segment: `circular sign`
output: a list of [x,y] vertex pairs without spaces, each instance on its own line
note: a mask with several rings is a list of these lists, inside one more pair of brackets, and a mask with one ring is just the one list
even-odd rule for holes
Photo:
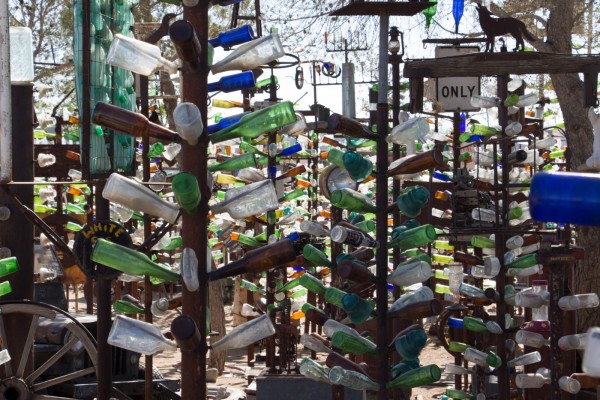
[[91,256],[96,240],[100,238],[107,240],[126,247],[132,247],[132,240],[126,229],[119,223],[108,220],[96,221],[85,225],[78,233],[75,239],[74,246],[74,250],[86,275],[91,279],[99,277],[109,279],[116,279],[122,272],[105,266],[98,266],[91,260]]

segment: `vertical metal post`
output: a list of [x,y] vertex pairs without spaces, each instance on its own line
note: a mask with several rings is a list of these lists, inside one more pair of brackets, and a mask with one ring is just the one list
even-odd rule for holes
[[377,112],[377,131],[379,136],[377,142],[377,158],[376,205],[378,209],[376,219],[376,237],[380,247],[376,255],[376,272],[377,277],[376,290],[377,297],[376,301],[378,318],[377,344],[379,353],[378,374],[378,380],[380,388],[377,394],[377,399],[382,400],[388,399],[388,391],[387,387],[389,367],[386,349],[388,345],[387,300],[387,280],[386,280],[388,264],[387,237],[387,221],[388,191],[387,180],[388,158],[388,147],[385,139],[388,132],[387,80],[388,76],[388,41],[389,19],[388,15],[380,15],[379,72],[379,86]]
[[355,88],[354,65],[353,63],[346,62],[342,64],[342,112],[344,116],[354,119],[356,117],[355,94]]
[[[337,287],[341,286],[341,280],[335,271],[337,270],[337,258],[342,252],[342,244],[337,242],[331,241],[332,280],[330,285]],[[331,209],[331,227],[337,225],[342,219],[342,214],[343,210],[340,208],[332,206]],[[340,385],[332,385],[332,400],[344,400],[344,386]]]
[[183,246],[194,250],[199,261],[198,276],[200,288],[197,292],[189,292],[184,286],[183,293],[183,313],[193,318],[201,333],[200,348],[198,352],[182,352],[182,400],[205,399],[207,395],[206,384],[206,322],[208,302],[208,281],[206,261],[207,257],[207,229],[208,201],[211,195],[207,182],[207,162],[208,136],[206,131],[207,121],[207,76],[209,71],[206,54],[208,35],[208,1],[201,1],[194,7],[184,7],[184,19],[190,22],[195,30],[203,51],[199,72],[186,72],[182,78],[182,87],[183,101],[194,103],[200,110],[204,127],[204,131],[196,146],[191,146],[186,142],[182,143],[180,162],[183,170],[193,173],[197,177],[201,193],[201,201],[195,214],[182,213],[182,228]]
[[12,134],[11,91],[10,68],[9,13],[8,1],[4,1],[0,7],[0,38],[4,38],[0,42],[0,183],[6,183],[12,181]]

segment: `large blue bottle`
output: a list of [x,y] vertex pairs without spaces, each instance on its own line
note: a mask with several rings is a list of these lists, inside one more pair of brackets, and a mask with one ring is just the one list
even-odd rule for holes
[[243,26],[223,32],[219,33],[217,37],[207,40],[214,48],[220,46],[226,48],[230,47],[247,42],[254,39],[254,33],[251,25],[243,25]]
[[222,77],[218,82],[208,83],[208,92],[221,91],[226,93],[235,91],[240,90],[252,88],[255,86],[255,79],[254,75],[252,71],[247,71],[240,73]]
[[558,172],[552,173],[542,172],[535,175],[532,181],[529,199],[531,217],[538,221],[562,223],[591,226],[600,226],[600,175],[587,173],[574,173]]

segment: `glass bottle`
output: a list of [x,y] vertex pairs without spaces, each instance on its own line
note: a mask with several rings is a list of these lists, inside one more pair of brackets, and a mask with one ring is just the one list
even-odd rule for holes
[[[519,330],[516,334],[515,339],[517,343],[527,346],[535,348],[539,348],[543,346],[550,346],[550,339],[546,339],[542,334],[523,330]],[[559,346],[562,350],[561,343],[562,337],[559,341]]]
[[303,248],[303,252],[304,258],[312,263],[316,266],[326,266],[331,267],[331,262],[326,254],[311,244],[306,244]]
[[402,232],[388,242],[388,247],[398,247],[402,249],[408,249],[418,247],[434,241],[437,236],[434,228],[432,225],[426,224]]
[[537,351],[532,352],[524,354],[511,360],[507,362],[507,367],[523,366],[530,365],[541,361],[541,354]]
[[224,266],[214,271],[209,272],[209,280],[216,280],[251,272],[256,273],[268,270],[296,259],[296,255],[292,241],[288,239],[283,239],[271,244],[269,244],[260,248],[251,250],[246,252],[243,257]]
[[193,292],[199,289],[198,270],[198,260],[196,256],[195,251],[191,248],[187,247],[183,249],[182,258],[181,271],[182,279],[188,291]]
[[403,189],[400,193],[399,197],[396,199],[396,203],[399,209],[400,213],[408,217],[413,218],[421,214],[422,207],[428,202],[430,195],[428,190],[421,186],[413,186]]
[[285,54],[278,34],[271,34],[242,44],[221,61],[213,64],[210,68],[213,74],[219,73],[232,70],[250,70],[262,65],[266,64],[281,57]]
[[441,377],[441,370],[437,365],[433,364],[418,368],[408,371],[400,375],[392,381],[388,382],[387,387],[391,389],[400,387],[407,388],[413,388],[430,384],[438,381]]
[[114,320],[107,340],[108,344],[128,350],[150,356],[162,351],[173,351],[177,349],[175,342],[169,340],[164,337],[157,326],[141,321],[121,315],[117,315]]
[[580,334],[566,335],[558,339],[558,344],[559,348],[564,351],[577,350],[584,350],[587,344],[588,338],[588,333],[582,333]]
[[366,234],[359,230],[351,229],[340,225],[336,225],[330,232],[331,239],[333,242],[351,245],[357,247],[365,246],[366,247],[376,248],[379,247],[377,241],[376,241]]
[[408,286],[425,281],[433,276],[431,265],[423,261],[417,261],[415,262],[411,262],[397,267],[387,278],[387,282],[400,287]]
[[375,283],[375,276],[369,269],[366,265],[357,260],[345,259],[342,261],[337,263],[336,271],[340,277],[356,282],[367,283]]
[[373,169],[373,163],[367,158],[353,151],[349,151],[343,154],[343,163],[344,167],[348,172],[351,178],[356,182],[360,182],[370,176]]
[[416,290],[402,294],[390,307],[389,310],[390,313],[395,311],[400,310],[410,304],[433,299],[433,292],[428,286],[423,286]]
[[199,109],[195,104],[187,102],[182,102],[173,110],[173,119],[179,136],[193,146],[197,144],[199,138],[203,132],[203,127],[202,116]]
[[242,137],[254,138],[263,133],[273,131],[295,121],[296,119],[295,113],[291,102],[285,101],[251,113],[243,116],[238,122],[209,136],[209,140],[213,143],[217,143],[235,138]]
[[153,301],[151,305],[151,312],[154,317],[161,317],[165,315],[169,309],[169,300],[165,298],[160,298],[160,299]]
[[243,348],[248,346],[260,340],[275,334],[275,329],[270,318],[267,314],[264,314],[259,317],[237,326],[223,337],[211,345],[212,350],[222,352],[230,349]]
[[122,300],[116,300],[113,304],[113,309],[116,313],[125,314],[144,314],[144,308],[138,306],[128,301]]
[[460,294],[471,298],[485,298],[485,292],[481,289],[477,287],[463,282],[463,283],[460,284],[459,289]]
[[363,323],[370,317],[373,310],[373,303],[361,298],[355,294],[346,294],[341,298],[342,307],[347,314],[350,319],[352,323],[357,324]]
[[328,129],[337,132],[342,133],[346,135],[354,138],[377,139],[377,134],[371,131],[369,128],[355,120],[336,113],[334,113],[329,116],[328,121]]
[[394,347],[403,360],[412,360],[417,359],[420,353],[425,346],[427,339],[427,335],[423,328],[417,325],[407,328],[401,332],[393,339]]
[[157,71],[165,71],[171,74],[177,73],[178,67],[177,63],[169,61],[162,56],[158,46],[120,34],[115,34],[106,59],[107,64],[113,65],[130,71],[138,74],[148,76]]
[[175,222],[179,213],[179,208],[176,204],[165,201],[145,186],[131,179],[125,177],[116,173],[112,173],[106,183],[102,193],[104,198],[128,208],[150,214],[164,219],[171,224]]
[[[226,117],[221,118],[216,124],[208,125],[207,130],[208,134],[210,135],[214,133],[224,129],[239,122],[242,117],[251,113],[252,112],[247,112],[241,113]],[[242,149],[242,144],[240,144],[240,149]],[[250,146],[252,145],[246,144]],[[247,142],[242,142],[245,143]]]
[[95,262],[112,268],[131,275],[147,275],[166,280],[175,282],[179,280],[179,275],[171,270],[159,264],[153,262],[143,253],[117,244],[101,238],[98,238],[95,244],[91,256],[91,260]]
[[445,394],[448,398],[453,399],[476,399],[476,396],[474,395],[461,390],[455,389],[447,388]]
[[183,171],[175,175],[172,180],[172,189],[178,204],[189,214],[195,213],[198,205],[200,202],[200,191],[197,178],[191,173]]
[[342,298],[347,294],[346,292],[338,288],[334,287],[328,287],[325,292],[324,297],[326,302],[329,303],[334,306],[339,308],[343,308]]
[[499,107],[502,103],[501,99],[494,97],[490,97],[475,95],[470,98],[470,102],[471,106],[481,108],[486,108]]
[[138,137],[141,136],[152,137],[156,139],[171,142],[178,142],[182,139],[176,133],[160,125],[150,122],[146,117],[139,113],[134,112],[102,102],[98,102],[95,107],[92,117],[94,123],[129,135]]
[[550,383],[551,380],[538,373],[524,373],[520,374],[517,374],[515,381],[517,387],[522,389],[539,388],[548,383]]
[[257,182],[238,188],[231,189],[226,192],[225,200],[221,202],[211,206],[211,211],[215,214],[226,212],[233,218],[243,218],[254,215],[258,215],[270,210],[278,209],[278,204],[275,189],[270,180]]
[[464,360],[472,362],[483,367],[490,366],[488,367],[496,368],[501,367],[502,363],[501,359],[496,355],[490,352],[486,353],[476,349],[469,347],[464,352]]
[[343,161],[343,157],[345,153],[345,152],[339,149],[335,148],[331,148],[327,153],[327,159],[330,163],[339,167],[345,169],[345,166]]
[[333,384],[340,385],[356,390],[368,390],[377,391],[380,386],[365,375],[355,371],[347,370],[339,366],[334,366],[329,373],[329,379]]
[[301,222],[300,226],[300,230],[311,235],[319,237],[325,237],[329,236],[329,231],[326,229],[318,222],[305,220]]
[[7,257],[9,258],[0,259],[0,278],[1,278],[16,272],[19,271],[19,265],[16,257]]
[[360,334],[354,329],[350,327],[332,319],[328,319],[323,325],[323,334],[331,339],[336,332],[341,331],[345,332],[348,335],[360,337]]
[[208,42],[214,47],[221,47],[228,48],[240,44],[245,43],[254,39],[254,33],[251,25],[242,25],[242,26],[219,33],[217,37],[209,39]]
[[599,306],[600,302],[597,293],[588,293],[586,294],[581,294],[561,297],[558,301],[558,305],[561,310],[566,311],[576,310],[588,308],[595,308]]
[[343,331],[337,331],[332,335],[331,340],[333,347],[341,350],[346,353],[350,353],[356,355],[362,355],[366,354],[373,355],[377,355],[377,346],[372,342],[364,337],[351,335]]
[[211,164],[208,168],[208,172],[225,171],[236,171],[241,170],[245,168],[258,166],[258,162],[254,153],[245,153],[240,155],[229,158],[219,163]]
[[442,152],[436,149],[433,149],[425,152],[407,156],[399,159],[391,163],[388,168],[387,175],[388,177],[393,176],[419,173],[423,171],[435,168],[445,167],[445,161],[444,163]]
[[426,136],[430,130],[429,124],[425,118],[412,118],[394,127],[386,138],[387,143],[402,144],[410,144]]
[[[544,304],[539,307],[532,309],[532,321],[548,321],[548,304]],[[533,294],[539,296],[544,296],[548,291],[548,282],[544,280],[536,280],[532,282]]]
[[[300,364],[299,369],[300,373],[310,379],[330,384],[329,375],[329,368],[323,366],[314,360],[310,358],[304,358]],[[303,337],[307,335],[303,335]]]
[[207,88],[208,92],[212,92],[219,91],[226,93],[252,88],[255,86],[255,77],[253,71],[247,71],[239,73],[222,77],[216,82],[209,83]]

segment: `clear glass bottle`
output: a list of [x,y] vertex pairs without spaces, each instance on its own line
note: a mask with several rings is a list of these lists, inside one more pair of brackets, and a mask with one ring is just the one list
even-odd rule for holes
[[114,320],[107,340],[108,344],[135,352],[150,356],[162,351],[173,351],[177,349],[175,342],[169,340],[164,337],[157,326],[141,321],[121,315],[117,315]]
[[334,366],[329,373],[330,382],[336,385],[341,385],[356,390],[367,390],[376,391],[380,388],[378,384],[365,375],[355,371],[347,370],[339,366]]
[[224,201],[210,207],[214,214],[226,212],[230,214],[232,218],[242,218],[254,215],[258,215],[270,210],[278,209],[278,203],[274,185],[268,180],[266,180],[241,187],[228,190]]
[[360,247],[362,246],[375,248],[379,247],[378,242],[373,239],[366,234],[359,230],[350,229],[344,226],[336,225],[330,232],[331,240],[337,243],[341,243],[351,245],[356,247]]
[[[285,53],[278,34],[274,33],[242,44],[222,60],[212,65],[211,70],[213,74],[233,70],[250,70],[259,66],[266,64],[283,56]],[[291,123],[295,121],[295,115],[294,119]]]
[[586,294],[581,294],[568,296],[564,296],[559,299],[558,304],[559,308],[564,311],[576,310],[588,308],[597,308],[600,304],[599,296],[595,293],[588,293]]
[[409,286],[413,284],[422,282],[433,276],[431,265],[423,261],[418,261],[400,266],[393,271],[387,278],[388,283],[401,287]]
[[107,63],[133,72],[142,75],[148,76],[159,70],[166,71],[172,74],[176,73],[179,65],[162,57],[161,52],[158,46],[120,34],[115,34],[106,59]]

